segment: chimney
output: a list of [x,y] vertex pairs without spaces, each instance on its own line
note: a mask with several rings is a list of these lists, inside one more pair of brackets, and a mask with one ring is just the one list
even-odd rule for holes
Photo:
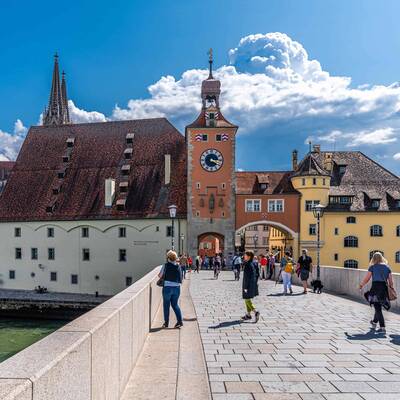
[[109,178],[105,180],[105,207],[112,207],[114,201],[115,193],[115,179]]
[[333,168],[333,153],[329,152],[327,152],[324,154],[324,158],[323,167],[326,171],[332,172]]
[[293,150],[292,155],[292,167],[293,171],[296,171],[298,167],[298,152],[297,150]]
[[314,145],[313,146],[313,151],[314,153],[318,153],[318,155],[321,151],[321,146],[320,144],[316,144]]
[[165,154],[165,166],[164,170],[165,176],[165,185],[166,185],[170,184],[171,172],[171,155],[169,154]]

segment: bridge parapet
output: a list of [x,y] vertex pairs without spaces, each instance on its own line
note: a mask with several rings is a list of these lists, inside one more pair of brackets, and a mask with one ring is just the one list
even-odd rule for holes
[[[348,296],[354,299],[365,301],[363,294],[370,285],[367,285],[365,289],[361,292],[358,287],[365,276],[368,270],[360,269],[356,269],[328,266],[321,266],[321,280],[324,286],[324,290],[328,291],[335,294]],[[400,274],[392,273],[393,277],[394,287],[399,294],[400,292]],[[393,311],[400,311],[400,303],[398,298],[397,300],[391,303]],[[302,284],[296,274],[294,275],[293,282],[296,284]]]
[[0,398],[10,400],[44,400],[48,399],[79,400],[100,398],[119,399],[124,390],[134,366],[142,349],[161,300],[161,290],[156,285],[159,266],[134,284],[94,309],[69,323],[60,329],[0,364]]

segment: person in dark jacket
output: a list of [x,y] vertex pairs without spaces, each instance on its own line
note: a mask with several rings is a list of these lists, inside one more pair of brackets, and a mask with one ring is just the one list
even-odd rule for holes
[[163,328],[168,328],[169,322],[170,306],[171,306],[176,316],[177,322],[174,328],[179,328],[183,326],[182,315],[178,302],[180,295],[180,288],[182,281],[182,271],[177,261],[178,257],[176,252],[170,250],[167,254],[167,261],[162,268],[160,272],[159,277],[164,279],[164,285],[162,290],[163,302],[164,321]]
[[379,321],[380,328],[378,330],[379,333],[386,333],[385,321],[383,316],[382,307],[389,311],[390,305],[388,290],[388,285],[393,289],[393,281],[391,269],[387,266],[387,261],[380,252],[375,252],[370,262],[370,266],[367,274],[359,286],[360,290],[372,279],[372,283],[368,298],[369,303],[374,306],[375,310],[374,318],[370,322],[372,329],[375,330]]
[[253,263],[254,253],[251,251],[246,251],[244,256],[243,271],[242,296],[245,301],[246,309],[246,314],[242,318],[242,320],[251,320],[251,312],[254,312],[255,316],[255,323],[259,321],[260,313],[256,309],[252,302],[253,298],[258,295],[258,275],[255,267]]

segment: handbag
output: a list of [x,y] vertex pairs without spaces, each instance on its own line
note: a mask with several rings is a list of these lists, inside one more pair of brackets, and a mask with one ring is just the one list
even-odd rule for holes
[[381,275],[384,280],[385,283],[387,288],[388,296],[389,301],[395,301],[397,298],[397,293],[395,289],[391,286],[388,284],[387,280],[384,279],[383,275]]
[[164,271],[163,276],[158,279],[156,283],[156,285],[160,287],[164,287],[165,275],[165,270],[166,266],[164,264]]

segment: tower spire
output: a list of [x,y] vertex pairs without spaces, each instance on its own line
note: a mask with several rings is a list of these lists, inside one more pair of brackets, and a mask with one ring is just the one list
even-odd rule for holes
[[210,48],[208,53],[209,57],[209,74],[208,79],[213,79],[212,71],[213,59],[213,50],[214,49]]
[[62,107],[63,123],[67,124],[70,123],[69,111],[68,106],[68,102],[66,84],[65,73],[63,70],[62,74],[61,91],[62,103]]
[[64,76],[63,77],[63,85],[60,84],[59,65],[57,52],[54,56],[54,63],[51,89],[49,99],[49,103],[44,115],[43,120],[43,125],[61,125],[69,122],[69,117],[68,108],[69,107],[65,108],[65,103],[67,106],[66,88]]

